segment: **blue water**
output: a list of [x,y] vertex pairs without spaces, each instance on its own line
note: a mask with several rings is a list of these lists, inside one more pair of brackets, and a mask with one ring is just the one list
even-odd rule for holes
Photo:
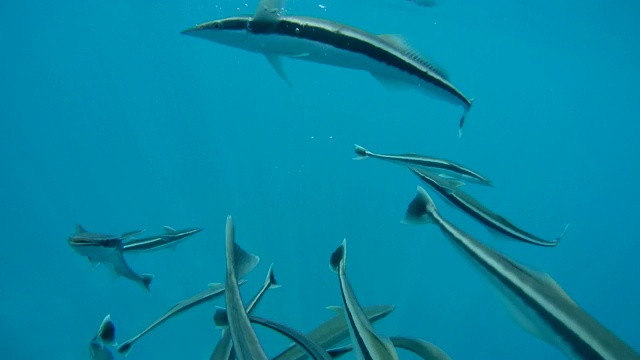
[[[436,198],[443,215],[488,245],[533,268],[549,273],[582,307],[636,349],[640,349],[640,286],[637,279],[639,175],[638,100],[640,78],[639,5],[636,1],[442,1],[439,7],[423,8],[405,0],[289,1],[289,14],[315,16],[351,24],[371,32],[403,34],[415,48],[446,67],[455,85],[475,100],[461,140],[456,127],[462,109],[415,92],[390,92],[365,73],[291,60],[283,61],[293,87],[282,82],[261,56],[180,35],[179,31],[201,22],[253,10],[257,1],[153,1],[133,0],[57,2],[5,0],[0,3],[0,143],[2,247],[0,254],[0,357],[6,359],[88,359],[88,344],[107,312],[115,322],[120,343],[135,334],[178,301],[224,280],[224,225],[227,214],[233,215],[239,244],[262,258],[241,292],[246,301],[258,290],[271,262],[282,288],[268,293],[256,313],[307,332],[333,315],[324,307],[341,304],[337,277],[328,268],[329,256],[345,237],[348,241],[348,275],[362,304],[395,304],[397,310],[375,325],[380,334],[419,337],[436,344],[455,359],[563,359],[562,353],[521,329],[510,317],[492,285],[455,250],[434,226],[405,226],[399,222],[420,181],[399,166],[372,160],[352,161],[354,142],[381,153],[415,152],[448,158],[475,169],[493,179],[496,189],[467,185],[468,192],[527,230],[546,238],[556,237],[569,221],[570,230],[557,248],[541,248],[496,237],[467,216]],[[104,266],[94,270],[66,244],[77,222],[91,231],[116,234],[144,227],[152,235],[164,226],[205,228],[174,250],[127,256],[134,270],[156,274],[149,294],[128,279],[114,279]],[[156,329],[134,346],[129,359],[207,359],[221,332],[211,323],[215,305],[224,306],[223,299],[192,310]],[[289,342],[258,327],[257,332],[268,354],[274,355]]]

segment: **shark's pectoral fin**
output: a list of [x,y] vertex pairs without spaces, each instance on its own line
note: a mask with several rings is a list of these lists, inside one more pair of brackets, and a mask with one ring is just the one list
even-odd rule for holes
[[285,81],[289,86],[292,86],[292,84],[288,78],[288,77],[283,68],[282,59],[280,56],[272,54],[265,54],[266,59],[281,79]]

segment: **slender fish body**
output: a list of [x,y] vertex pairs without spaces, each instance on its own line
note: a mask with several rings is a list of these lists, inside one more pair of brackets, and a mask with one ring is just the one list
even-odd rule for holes
[[[450,360],[450,357],[442,350],[433,344],[423,340],[405,337],[389,337],[390,340],[395,348],[400,348],[412,352],[424,360]],[[340,357],[353,350],[352,345],[347,345],[342,347],[329,350],[328,353],[335,359]]]
[[[163,315],[156,320],[141,332],[125,342],[118,347],[118,352],[121,354],[128,355],[134,345],[138,340],[161,324],[174,317],[190,309],[218,298],[224,294],[225,290],[225,284],[212,283],[207,290],[190,297],[177,303]],[[238,285],[241,286],[247,281],[241,280]]]
[[490,229],[505,236],[524,242],[540,246],[551,247],[556,246],[566,232],[568,224],[562,233],[554,240],[547,240],[534,235],[521,229],[513,224],[507,219],[495,213],[464,192],[459,189],[457,183],[440,177],[426,170],[415,167],[408,168],[423,181],[439,193],[441,197]]
[[268,360],[251,325],[242,300],[237,283],[237,278],[243,277],[255,268],[259,261],[259,257],[249,253],[242,249],[235,241],[235,229],[231,216],[228,216],[226,226],[226,255],[227,259],[226,280],[226,289],[225,296],[227,309],[228,325],[233,342],[233,346],[235,354],[238,360]]
[[[219,326],[225,325],[221,338],[218,342],[209,360],[231,360],[235,359],[235,354],[233,351],[233,344],[230,331],[228,327],[228,321],[226,311],[224,315],[221,319],[220,316],[213,318],[224,321],[220,324],[215,324]],[[255,309],[267,290],[279,288],[280,287],[275,278],[273,271],[273,264],[269,269],[267,276],[263,285],[259,292],[255,295],[246,307],[246,312],[250,315],[254,309]]]
[[189,237],[202,231],[204,229],[197,228],[193,228],[180,230],[176,230],[165,225],[165,234],[137,239],[126,242],[123,246],[123,250],[125,253],[140,252],[150,252],[168,248],[172,248],[176,246],[181,242],[185,240]]
[[[307,338],[325,349],[330,348],[342,342],[350,337],[349,330],[343,308],[335,306],[327,307],[336,313],[336,316],[318,326],[318,327],[306,334]],[[384,318],[392,312],[395,307],[391,305],[377,305],[364,307],[363,311],[369,322],[374,323]],[[272,360],[302,360],[307,358],[307,354],[298,344],[294,343],[281,353],[274,357]]]
[[539,338],[557,347],[569,358],[589,360],[605,359],[628,360],[640,359],[640,355],[578,306],[548,274],[531,271],[520,264],[484,245],[443,218],[439,213],[430,197],[424,189],[418,186],[418,193],[408,206],[405,217],[404,223],[427,223],[437,225],[446,237],[475,265],[486,275],[511,305],[521,326]]
[[376,334],[371,324],[368,320],[355,296],[347,277],[346,272],[346,256],[347,244],[345,239],[339,247],[333,253],[330,260],[330,268],[339,275],[338,276],[342,298],[343,297],[345,318],[349,328],[351,340],[355,347],[354,347],[356,358],[368,360],[397,360],[398,356],[394,348],[389,339]]
[[412,166],[425,168],[444,178],[450,178],[462,181],[471,182],[482,185],[493,186],[489,179],[472,170],[461,165],[448,160],[425,156],[412,153],[392,155],[394,154],[380,154],[374,153],[356,144],[355,149],[356,156],[353,160],[360,160],[370,158],[375,158],[391,162],[410,167]]

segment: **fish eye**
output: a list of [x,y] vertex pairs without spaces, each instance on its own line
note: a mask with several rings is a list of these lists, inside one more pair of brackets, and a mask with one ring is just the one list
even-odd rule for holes
[[219,30],[222,28],[222,24],[220,23],[214,23],[213,25],[214,29]]

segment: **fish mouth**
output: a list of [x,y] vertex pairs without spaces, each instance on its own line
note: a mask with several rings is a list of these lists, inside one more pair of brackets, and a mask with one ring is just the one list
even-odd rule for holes
[[96,246],[96,244],[94,241],[83,239],[76,239],[72,238],[68,240],[68,244],[72,246]]

